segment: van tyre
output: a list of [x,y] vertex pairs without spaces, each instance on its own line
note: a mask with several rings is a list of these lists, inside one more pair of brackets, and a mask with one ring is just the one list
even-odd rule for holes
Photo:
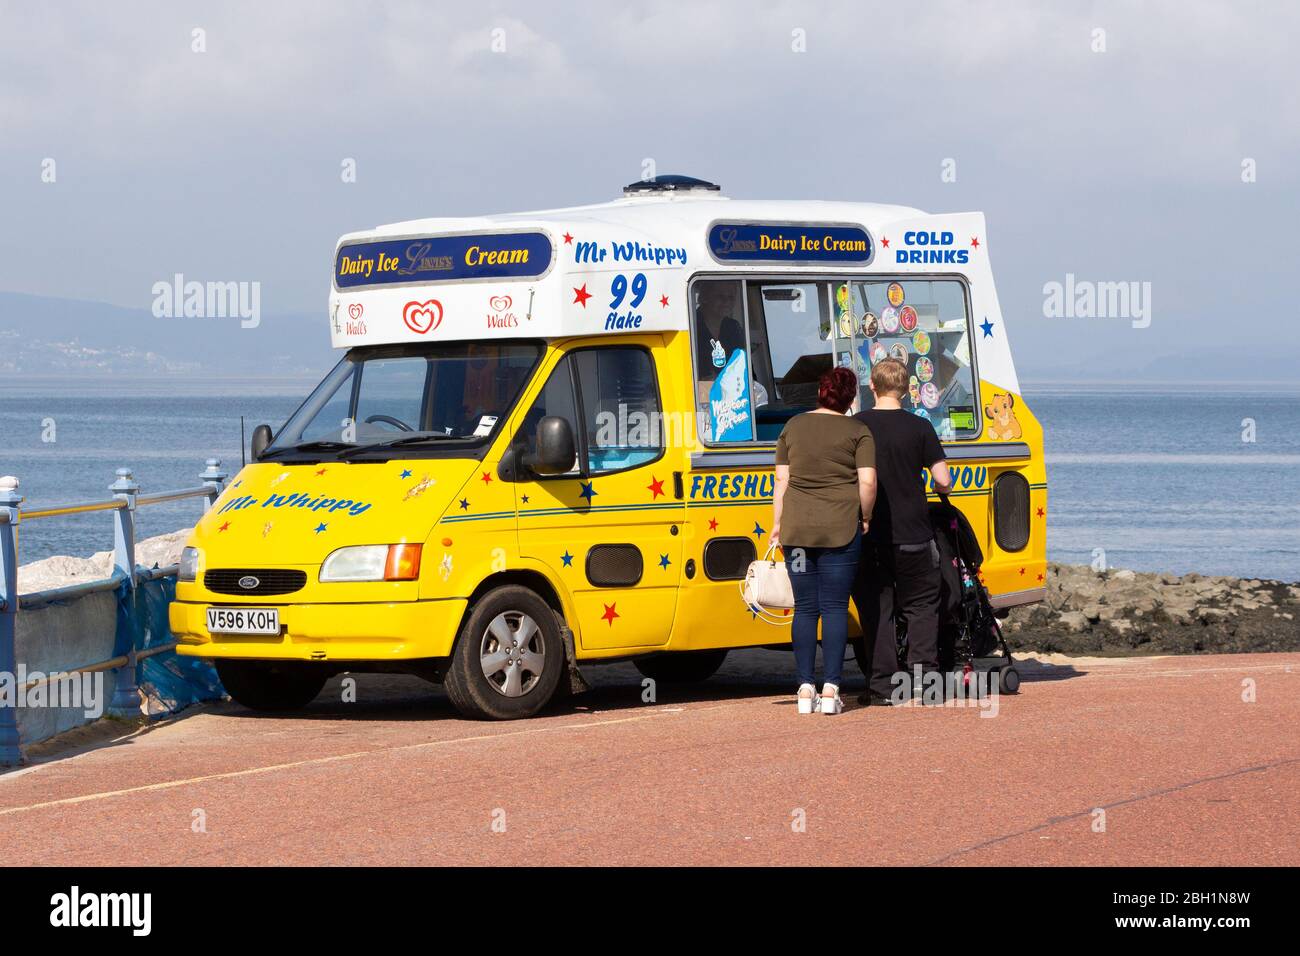
[[217,672],[223,686],[232,699],[246,708],[261,711],[290,711],[303,709],[321,692],[328,675],[317,668],[294,662],[255,661],[220,659],[216,661]]
[[460,631],[443,684],[456,711],[468,718],[506,720],[530,717],[539,712],[552,698],[567,669],[565,652],[554,611],[536,592],[520,585],[506,585],[488,592],[475,605]]
[[691,652],[670,652],[634,661],[636,668],[645,676],[661,683],[695,683],[705,681],[714,675],[726,659],[727,649]]

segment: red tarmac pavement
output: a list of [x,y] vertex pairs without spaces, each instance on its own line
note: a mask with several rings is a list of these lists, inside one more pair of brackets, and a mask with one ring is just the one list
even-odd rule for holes
[[[477,723],[456,718],[441,690],[414,679],[361,674],[355,703],[342,703],[337,677],[304,715],[290,718],[254,715],[232,703],[196,708],[162,725],[74,754],[47,753],[42,762],[0,777],[0,840],[7,862],[27,864],[805,864],[813,860],[849,864],[1300,864],[1300,654],[1028,662],[1020,695],[1000,698],[996,717],[970,708],[858,708],[859,679],[845,688],[850,709],[838,717],[797,716],[790,695],[787,653],[735,652],[715,680],[683,691],[661,688],[657,704],[641,703],[640,675],[627,664],[591,669],[596,690],[541,718],[515,723]],[[193,832],[196,811],[202,811],[207,832]],[[1242,701],[1252,681],[1255,702]]]

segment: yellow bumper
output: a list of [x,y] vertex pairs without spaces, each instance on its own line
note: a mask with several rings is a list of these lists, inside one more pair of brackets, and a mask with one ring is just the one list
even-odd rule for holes
[[467,601],[463,599],[392,603],[279,605],[281,632],[280,636],[212,634],[206,628],[207,603],[173,602],[169,608],[169,620],[179,655],[206,658],[242,658],[329,661],[390,661],[449,656]]

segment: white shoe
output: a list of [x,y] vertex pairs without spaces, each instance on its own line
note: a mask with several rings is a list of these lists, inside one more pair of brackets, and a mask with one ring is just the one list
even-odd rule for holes
[[797,696],[798,714],[813,714],[818,708],[820,701],[812,684],[806,683],[800,686]]
[[843,709],[843,703],[838,692],[836,685],[825,684],[820,699],[820,713],[828,715],[840,714]]

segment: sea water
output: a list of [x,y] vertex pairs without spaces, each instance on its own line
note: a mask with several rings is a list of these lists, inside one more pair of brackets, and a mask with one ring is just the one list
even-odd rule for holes
[[[1045,427],[1048,472],[1048,549],[1051,560],[1181,574],[1187,571],[1300,581],[1300,386],[1244,388],[1113,385],[1066,386],[1028,383],[1023,386],[1024,400]],[[131,467],[144,492],[197,485],[206,457],[220,457],[232,475],[240,464],[239,416],[245,416],[246,436],[261,421],[278,427],[309,391],[312,383],[64,383],[0,382],[0,474],[18,475],[27,505],[105,498],[117,467]],[[21,563],[56,554],[84,555],[112,547],[112,518],[105,513],[32,521],[21,529]],[[190,525],[202,511],[201,499],[140,508],[136,518],[141,538]]]

